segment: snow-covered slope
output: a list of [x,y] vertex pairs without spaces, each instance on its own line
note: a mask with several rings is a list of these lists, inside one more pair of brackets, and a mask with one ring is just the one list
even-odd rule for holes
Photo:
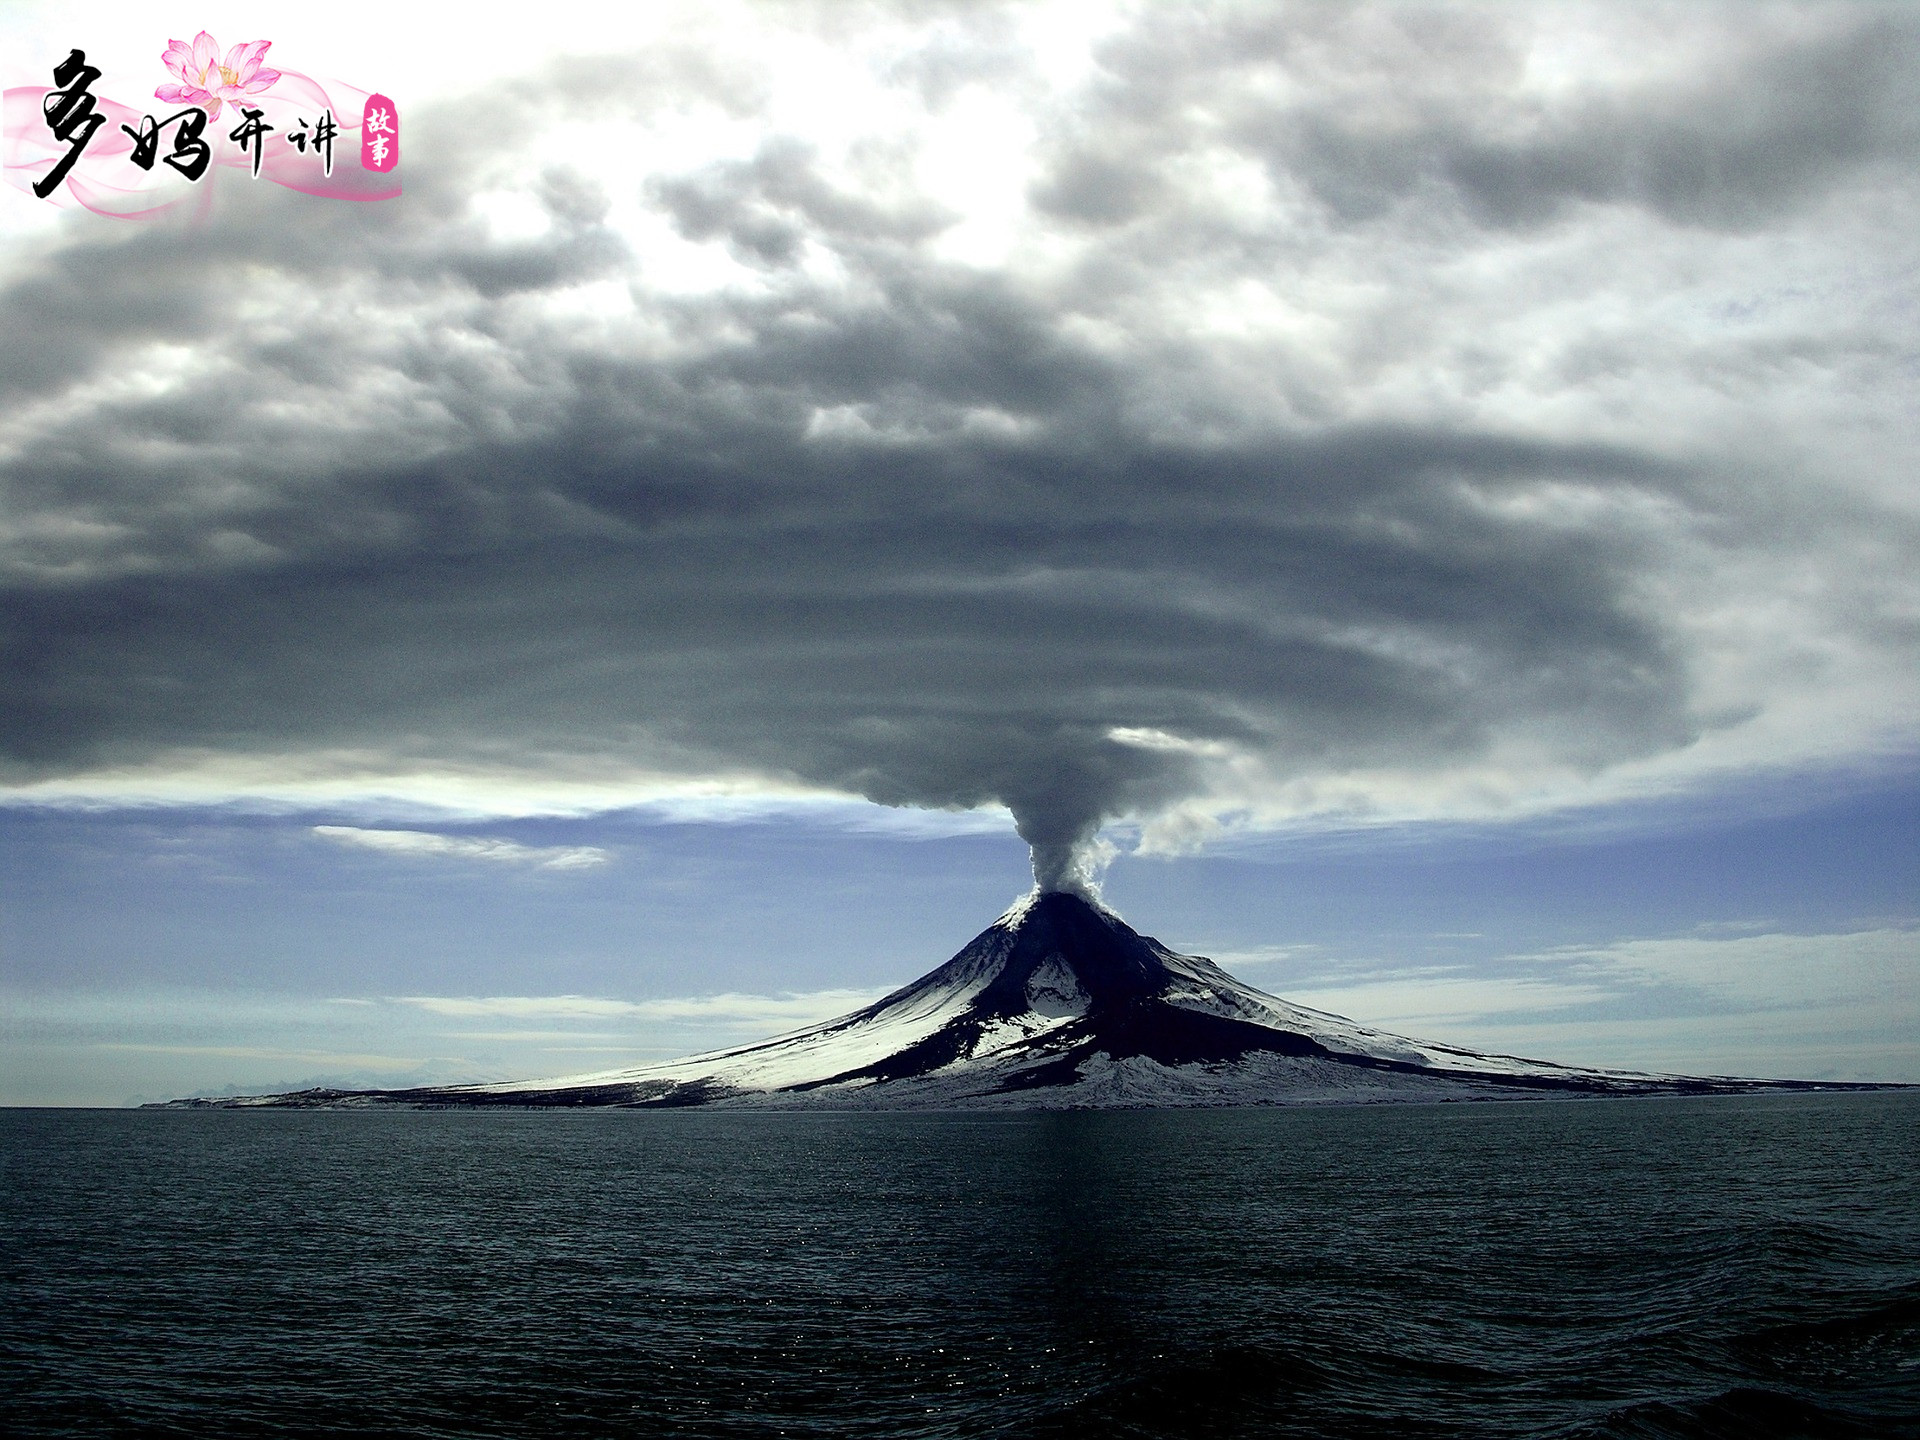
[[1074,894],[1048,892],[1024,898],[944,965],[863,1010],[764,1042],[661,1064],[536,1081],[369,1092],[320,1091],[179,1104],[238,1106],[679,1106],[887,1108],[1074,1107],[1322,1103],[1567,1094],[1675,1094],[1771,1088],[1782,1083],[1597,1071],[1419,1042],[1286,1002],[1246,985],[1204,958],[1180,955],[1129,928],[1117,915]]

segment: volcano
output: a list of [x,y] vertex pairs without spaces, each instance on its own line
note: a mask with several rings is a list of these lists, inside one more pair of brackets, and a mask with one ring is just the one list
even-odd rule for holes
[[309,1090],[279,1095],[176,1101],[175,1106],[344,1108],[386,1105],[421,1107],[682,1107],[887,1109],[1078,1108],[1355,1103],[1565,1096],[1710,1094],[1772,1089],[1858,1089],[1872,1086],[1694,1077],[1585,1069],[1416,1041],[1287,1002],[1242,983],[1206,958],[1182,955],[1133,930],[1114,913],[1074,893],[1029,894],[939,968],[851,1015],[759,1043],[631,1069],[534,1081],[379,1091]]

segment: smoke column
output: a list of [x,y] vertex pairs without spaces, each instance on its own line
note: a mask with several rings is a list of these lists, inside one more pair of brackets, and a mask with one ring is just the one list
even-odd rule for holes
[[1094,876],[1099,865],[1092,844],[1099,819],[1064,822],[1058,817],[1045,813],[1037,815],[1016,813],[1016,825],[1021,836],[1030,845],[1035,882],[1041,893],[1068,892],[1090,900],[1099,898]]

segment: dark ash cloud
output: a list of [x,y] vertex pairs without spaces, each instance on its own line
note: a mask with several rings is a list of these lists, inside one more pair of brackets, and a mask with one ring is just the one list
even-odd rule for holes
[[[1456,268],[1581,203],[1647,212],[1655,251],[1680,227],[1790,225],[1846,174],[1908,154],[1906,27],[1880,13],[1747,58],[1742,75],[1776,77],[1770,95],[1729,120],[1712,88],[1669,81],[1644,103],[1586,95],[1560,116],[1490,112],[1484,59],[1517,45],[1498,10],[1433,21],[1395,10],[1342,20],[1153,13],[1103,51],[1104,77],[1052,116],[1034,202],[1089,249],[1047,272],[959,263],[937,249],[954,215],[914,188],[898,142],[875,143],[851,170],[804,137],[770,133],[751,156],[622,175],[529,161],[515,183],[546,220],[535,239],[497,240],[465,202],[490,174],[457,105],[421,122],[404,206],[328,208],[243,190],[216,231],[68,232],[0,290],[11,433],[1,630],[0,767],[15,784],[189,757],[354,754],[376,768],[444,765],[529,773],[751,773],[913,806],[1009,805],[1045,882],[1061,882],[1102,821],[1191,802],[1251,806],[1299,776],[1444,775],[1493,764],[1586,774],[1680,750],[1733,719],[1707,704],[1690,566],[1744,574],[1774,546],[1809,553],[1903,521],[1862,491],[1789,537],[1805,477],[1769,478],[1724,445],[1683,446],[1639,417],[1553,420],[1581,388],[1476,345],[1529,304],[1490,284],[1432,294],[1437,226]],[[1345,292],[1357,263],[1394,294],[1367,312],[1324,311],[1327,345],[1209,338],[1196,314],[1240,282]],[[1346,88],[1263,113],[1247,77],[1346,26],[1391,34],[1347,56]],[[1319,230],[1223,209],[1190,173],[1202,153],[1239,155],[1320,206]],[[722,245],[748,279],[707,289],[666,284],[619,216],[636,203],[688,242]],[[1660,408],[1698,359],[1656,329],[1599,372]],[[1393,79],[1409,33],[1426,34],[1425,94],[1399,128],[1366,132],[1349,92]],[[1395,376],[1427,363],[1466,396],[1531,385],[1534,408],[1404,400]],[[648,106],[753,94],[689,62],[647,73]],[[1714,185],[1687,180],[1679,154],[1717,155]],[[1197,134],[1188,101],[1211,93],[1218,123]],[[1794,398],[1762,379],[1735,406]],[[1534,343],[1595,353],[1580,329]],[[529,83],[521,101],[535,130],[547,92]],[[1853,55],[1865,76],[1843,95],[1833,85]]]

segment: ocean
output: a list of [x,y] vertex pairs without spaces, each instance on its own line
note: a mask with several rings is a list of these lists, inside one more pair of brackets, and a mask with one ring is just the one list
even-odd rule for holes
[[1870,1093],[1319,1109],[997,1114],[0,1111],[0,1430],[10,1436],[1281,1437],[1920,1437],[1920,1093]]

